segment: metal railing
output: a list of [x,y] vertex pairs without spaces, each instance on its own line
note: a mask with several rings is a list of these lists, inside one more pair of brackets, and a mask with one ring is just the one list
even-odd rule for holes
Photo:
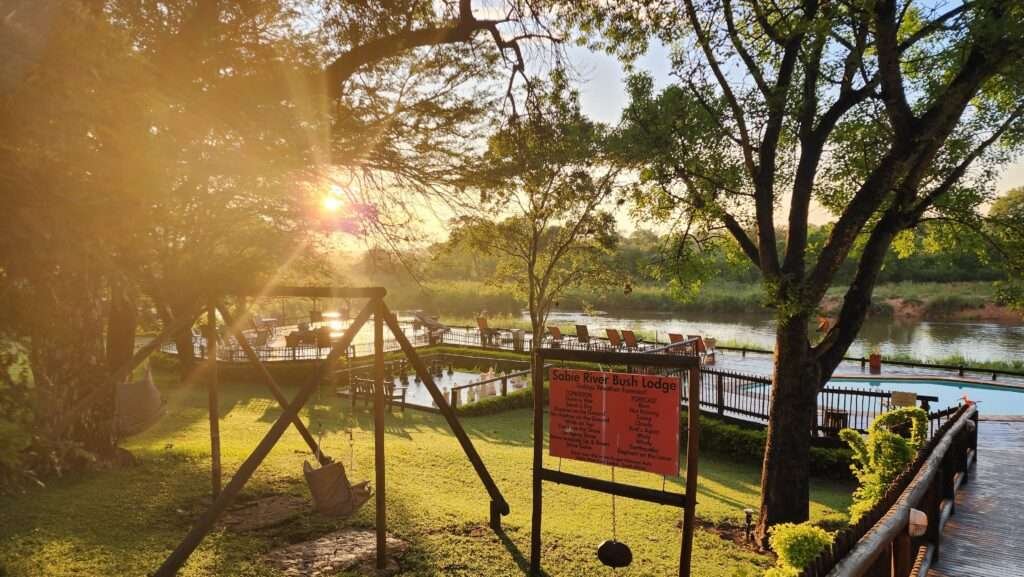
[[918,453],[916,459],[890,485],[883,498],[854,525],[837,533],[833,544],[800,573],[800,577],[862,577],[866,576],[907,577],[922,575],[939,548],[943,525],[953,512],[956,491],[966,479],[977,448],[977,432],[978,412],[975,404],[960,406],[950,419],[946,421]]
[[[737,418],[762,424],[768,424],[771,395],[771,377],[704,367],[701,372],[701,409],[715,413],[720,416]],[[826,387],[818,393],[818,406],[815,432],[830,436],[836,435],[840,429],[849,427],[864,432],[876,417],[892,408],[891,391],[834,387]],[[939,402],[937,396],[918,395],[917,399],[922,409],[928,411],[933,403]],[[937,418],[941,418],[944,413],[936,413]]]
[[[929,369],[954,372],[959,376],[963,377],[970,373],[990,376],[991,381],[997,381],[999,376],[1006,376],[1018,378],[1024,378],[1024,371],[1019,371],[978,367],[961,364],[953,365],[937,363],[925,363],[910,361],[890,360],[883,357],[881,363],[889,365]],[[748,354],[754,354],[773,355],[773,351],[755,348],[717,345],[717,350],[739,352],[744,357]],[[844,356],[843,361],[859,362],[863,371],[868,367],[870,359],[866,357],[856,357]]]

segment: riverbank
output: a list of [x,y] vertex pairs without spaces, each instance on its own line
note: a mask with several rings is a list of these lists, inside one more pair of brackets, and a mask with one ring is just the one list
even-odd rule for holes
[[[667,287],[647,285],[633,286],[628,293],[621,286],[572,290],[560,299],[556,308],[562,310],[600,311],[613,314],[630,313],[754,313],[771,314],[771,309],[765,306],[760,284],[752,283],[711,282],[686,301],[682,301]],[[1024,323],[1024,316],[998,302],[994,287],[988,282],[921,283],[903,282],[879,285],[875,290],[870,316],[884,318],[931,320],[991,321],[1005,323]],[[389,290],[389,304],[396,309],[418,309],[450,318],[473,318],[483,310],[492,316],[517,317],[526,304],[511,288],[493,286],[478,282],[462,281],[443,283],[428,283],[422,287],[397,287]],[[829,291],[822,303],[822,314],[834,315],[842,303],[845,287],[837,287]]]

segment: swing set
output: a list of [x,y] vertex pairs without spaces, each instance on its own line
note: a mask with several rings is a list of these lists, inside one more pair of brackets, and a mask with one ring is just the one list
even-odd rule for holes
[[[171,319],[161,333],[137,351],[129,361],[112,373],[110,383],[121,383],[156,350],[179,333],[186,331],[206,312],[208,328],[207,341],[212,503],[152,576],[173,577],[230,506],[287,429],[293,426],[313,453],[318,467],[305,462],[303,468],[317,511],[346,517],[375,496],[376,568],[386,567],[386,502],[384,424],[386,403],[385,390],[384,327],[388,328],[454,434],[488,494],[490,528],[501,531],[501,517],[509,514],[510,508],[431,373],[384,302],[386,291],[383,287],[296,287],[274,286],[250,290],[231,291],[219,296],[243,298],[292,298],[366,300],[361,310],[352,317],[353,309],[346,311],[352,320],[340,338],[331,342],[329,351],[292,399],[288,399],[241,329],[251,316],[244,307],[235,318],[218,297],[210,297],[204,307],[193,315]],[[609,567],[626,567],[633,558],[628,546],[616,540],[614,502],[616,496],[683,508],[679,577],[689,577],[695,517],[699,424],[699,363],[696,358],[679,355],[548,349],[535,350],[535,366],[544,367],[547,360],[572,361],[621,366],[649,366],[687,371],[689,388],[685,494],[621,484],[609,481],[549,470],[543,466],[544,418],[543,370],[533,371],[534,406],[533,505],[529,575],[541,576],[541,537],[543,486],[545,481],[606,493],[613,497],[612,539],[600,545],[598,558]],[[371,492],[367,482],[351,484],[341,463],[326,455],[298,415],[336,363],[345,356],[361,328],[372,319],[374,381],[373,400],[375,491]],[[283,410],[281,414],[223,488],[221,480],[216,322],[217,313]],[[51,429],[58,435],[72,426],[76,417],[104,398],[107,387],[98,387],[79,400],[64,420]]]
[[[386,566],[386,502],[384,426],[386,400],[384,396],[384,329],[386,325],[453,432],[489,495],[490,526],[497,531],[501,528],[501,516],[509,514],[509,506],[425,363],[421,359],[384,302],[386,289],[379,287],[294,287],[273,286],[230,292],[220,295],[243,298],[288,298],[365,300],[365,304],[338,340],[330,342],[329,354],[317,363],[316,369],[291,400],[287,398],[241,330],[250,313],[243,309],[236,319],[217,297],[210,297],[204,308],[193,315],[172,319],[160,334],[136,352],[130,360],[111,374],[111,383],[121,383],[155,351],[177,334],[189,330],[205,311],[209,330],[207,339],[209,412],[211,447],[211,478],[213,501],[187,534],[156,571],[154,577],[174,576],[233,502],[257,469],[289,427],[294,427],[309,447],[319,466],[304,465],[304,470],[317,508],[328,513],[344,516],[352,513],[371,496],[367,483],[350,484],[342,465],[323,453],[318,442],[299,418],[299,413],[338,360],[343,358],[362,327],[373,318],[374,392],[373,401],[376,527],[376,565],[380,570]],[[222,487],[218,401],[216,317],[218,313],[252,365],[256,367],[276,401],[284,410],[227,483]],[[53,427],[57,436],[74,424],[75,418],[105,398],[110,387],[101,386],[82,397],[64,419]]]

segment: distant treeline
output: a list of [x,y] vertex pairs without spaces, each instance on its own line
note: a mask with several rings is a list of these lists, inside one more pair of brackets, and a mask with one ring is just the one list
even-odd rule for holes
[[[764,309],[759,273],[728,240],[704,243],[697,255],[679,262],[674,238],[639,229],[621,239],[617,247],[606,255],[607,266],[617,280],[569,290],[560,300],[557,308],[568,309],[688,311],[752,311]],[[517,314],[526,303],[525,295],[516,294],[510,287],[496,286],[498,259],[458,243],[437,243],[423,250],[396,255],[387,251],[369,251],[337,264],[345,278],[389,287],[391,306],[404,309],[419,309],[455,316],[468,316],[484,311],[494,314]],[[986,283],[1004,279],[1006,275],[975,247],[954,241],[938,249],[926,230],[918,238],[906,239],[899,254],[889,253],[878,283]],[[838,283],[850,282],[856,269],[853,256],[840,268]],[[828,234],[828,227],[813,227],[810,242],[823,244]],[[680,290],[679,271],[685,271],[687,290]],[[932,293],[938,287],[923,285],[921,292]],[[842,295],[839,286],[829,296]]]

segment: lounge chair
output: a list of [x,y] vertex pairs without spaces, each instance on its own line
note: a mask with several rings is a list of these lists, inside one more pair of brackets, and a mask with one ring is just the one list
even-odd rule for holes
[[623,342],[621,337],[617,329],[609,328],[605,330],[608,337],[610,347],[617,350],[623,348]]
[[640,349],[639,343],[633,330],[625,330],[620,331],[625,342],[626,349],[630,351],[636,351]]
[[[668,333],[670,344],[675,345],[687,342],[683,335],[675,333]],[[692,348],[685,345],[683,345],[676,347],[672,347],[668,349],[671,353],[678,354],[686,354],[688,351],[692,353]]]
[[563,336],[558,326],[548,326],[547,329],[551,337],[551,348],[561,348],[563,340]]
[[589,350],[590,348],[590,338],[587,326],[585,325],[576,325],[576,335],[578,343],[582,346]]
[[481,346],[486,347],[494,344],[494,338],[497,333],[497,330],[489,328],[486,317],[477,317],[477,323],[480,335]]

